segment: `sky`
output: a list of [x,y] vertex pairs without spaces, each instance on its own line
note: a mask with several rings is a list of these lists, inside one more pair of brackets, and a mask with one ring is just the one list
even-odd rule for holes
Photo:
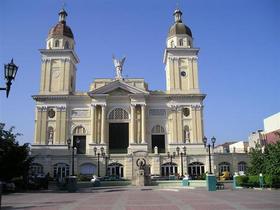
[[[0,94],[0,122],[6,123],[6,128],[16,126],[15,131],[24,134],[18,139],[20,143],[33,143],[35,103],[31,96],[38,94],[39,90],[41,57],[38,49],[44,48],[49,29],[58,22],[58,13],[64,3],[68,13],[67,22],[74,34],[76,45],[76,52],[80,59],[77,69],[77,82],[76,86],[78,91],[88,91],[90,83],[96,78],[113,77],[115,73],[112,61],[112,53],[119,57],[126,56],[123,74],[128,77],[144,78],[149,85],[149,90],[165,90],[165,75],[163,57],[168,30],[174,21],[172,14],[177,4],[182,11],[184,23],[191,28],[194,39],[194,46],[200,48],[199,59],[199,81],[201,91],[208,95],[204,101],[204,121],[205,135],[209,138],[213,136],[217,137],[217,143],[233,140],[246,140],[251,132],[263,128],[263,119],[280,111],[280,90],[279,86],[280,70],[280,0],[140,0],[78,0],[0,0],[0,62],[1,68],[13,58],[15,63],[19,66],[18,74],[11,88],[10,97],[6,99],[4,90]],[[4,75],[0,72],[0,86],[5,87]]]

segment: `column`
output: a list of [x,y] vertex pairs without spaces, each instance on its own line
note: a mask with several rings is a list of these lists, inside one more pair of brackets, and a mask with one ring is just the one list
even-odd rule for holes
[[37,107],[36,115],[35,130],[35,143],[37,144],[41,144],[40,140],[41,138],[41,131],[42,115],[42,109],[41,107]]
[[198,107],[196,113],[197,111],[197,141],[198,139],[199,143],[203,143],[202,140],[203,136],[202,123],[202,112],[201,114],[202,110],[202,106],[200,106]]
[[184,142],[183,133],[183,127],[182,123],[183,125],[182,118],[182,107],[178,107],[177,110],[177,120],[176,118],[177,124],[177,143],[182,143]]
[[46,144],[47,142],[47,107],[42,107],[41,124],[42,122],[41,127],[41,129],[40,134],[41,132],[41,136],[40,140],[41,144]]
[[146,126],[146,122],[144,121],[146,121],[145,116],[145,105],[141,105],[141,123],[142,139],[141,143],[144,144],[146,143],[145,135],[146,131],[145,126]]
[[95,123],[96,117],[95,119],[96,106],[92,104],[91,107],[91,127],[92,139],[92,143],[98,143],[96,142],[97,138],[97,132],[95,126],[96,128],[96,121]]
[[192,134],[193,140],[192,138],[192,143],[197,143],[197,121],[196,106],[192,106],[191,108],[192,124]]
[[61,123],[61,111],[60,107],[57,107],[56,110],[56,129],[54,141],[54,144],[60,144],[61,138],[61,125],[60,127]]
[[101,116],[101,144],[105,144],[105,122],[106,118],[105,111],[106,105],[102,105],[101,108],[101,113],[102,111]]
[[131,115],[130,130],[130,143],[133,143],[131,144],[135,143],[135,131],[134,133],[135,127],[135,106],[133,105],[131,105]]
[[194,88],[194,84],[193,71],[194,71],[193,60],[191,57],[188,61],[190,62],[188,62],[189,64],[190,69],[189,72],[189,89],[193,89]]
[[199,88],[198,75],[197,60],[198,59],[194,57],[193,60],[193,72],[194,76],[193,74],[194,81],[194,85],[193,85],[195,89],[198,89]]
[[66,138],[67,134],[66,136],[67,130],[67,120],[66,111],[66,107],[61,107],[61,125],[60,127],[61,131],[60,140],[60,144],[67,144],[66,140],[67,136]]

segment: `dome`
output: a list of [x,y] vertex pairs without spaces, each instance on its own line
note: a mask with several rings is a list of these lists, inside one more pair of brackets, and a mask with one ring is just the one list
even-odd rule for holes
[[65,36],[73,39],[74,37],[74,36],[70,27],[66,25],[66,22],[62,22],[64,21],[57,23],[55,26],[50,29],[48,36],[48,38],[54,37]]
[[70,27],[66,25],[66,17],[68,16],[67,12],[63,9],[58,13],[59,17],[59,21],[55,26],[50,29],[48,36],[48,38],[54,37],[58,37],[65,36],[69,38],[74,38],[74,36]]
[[191,37],[192,37],[192,33],[189,27],[188,27],[184,24],[180,22],[177,22],[175,23],[171,26],[169,30],[168,37],[174,36],[180,34],[185,34],[190,36]]
[[182,35],[190,35],[188,36],[192,37],[192,33],[189,27],[186,26],[182,21],[182,15],[183,13],[178,9],[176,9],[173,14],[173,15],[175,19],[175,23],[171,26],[169,30],[168,37],[171,37],[179,34]]

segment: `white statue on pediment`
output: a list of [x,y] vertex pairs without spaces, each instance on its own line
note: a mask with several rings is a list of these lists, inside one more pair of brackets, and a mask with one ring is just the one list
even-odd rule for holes
[[126,58],[127,57],[124,57],[120,60],[116,59],[114,55],[113,56],[113,60],[116,72],[116,77],[114,77],[118,80],[121,80],[122,78],[122,69],[124,62]]

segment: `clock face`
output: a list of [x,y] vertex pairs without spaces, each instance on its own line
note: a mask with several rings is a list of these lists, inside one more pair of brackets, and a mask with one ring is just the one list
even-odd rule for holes
[[48,117],[50,118],[54,118],[55,116],[55,111],[52,109],[51,108],[48,112]]
[[182,77],[185,77],[187,75],[186,70],[182,70],[180,73]]

